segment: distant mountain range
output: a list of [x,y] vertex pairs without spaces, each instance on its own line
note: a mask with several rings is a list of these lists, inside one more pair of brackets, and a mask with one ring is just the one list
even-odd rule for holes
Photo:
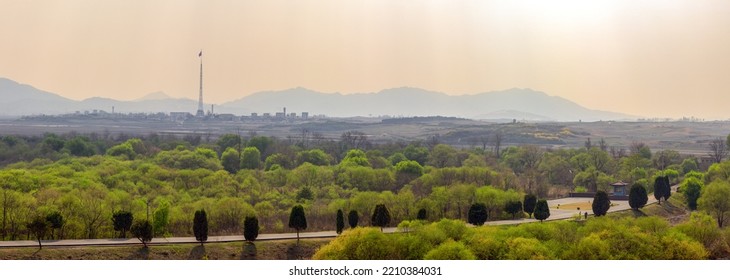
[[[588,109],[566,99],[530,89],[513,89],[468,95],[455,96],[416,88],[403,87],[383,90],[376,93],[343,94],[337,93],[322,93],[302,88],[295,88],[286,90],[258,92],[242,98],[215,106],[215,113],[230,113],[241,115],[281,112],[285,106],[288,112],[307,112],[311,115],[325,115],[334,117],[377,116],[409,117],[414,116],[451,116],[475,119],[513,119],[535,121],[583,121],[636,119],[637,117],[620,113]],[[4,78],[0,78],[0,115],[11,116],[72,113],[76,111],[99,110],[110,112],[113,106],[116,112],[126,113],[187,111],[193,113],[197,110],[197,101],[192,99],[174,99],[162,92],[156,92],[132,101],[122,101],[106,98],[96,97],[78,101],[73,100]],[[210,104],[206,104],[206,109],[210,109]]]

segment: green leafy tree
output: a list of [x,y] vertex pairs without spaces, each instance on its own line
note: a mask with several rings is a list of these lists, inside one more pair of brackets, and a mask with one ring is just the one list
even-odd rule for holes
[[37,240],[39,245],[39,249],[42,249],[41,239],[43,239],[47,233],[49,228],[49,226],[44,217],[36,217],[33,221],[28,224],[27,227],[29,231],[32,235],[36,237]]
[[671,195],[671,187],[670,185],[668,176],[658,176],[655,178],[654,187],[654,196],[657,200],[660,205],[663,198],[666,201]]
[[467,246],[466,247],[463,243],[452,240],[448,240],[444,242],[437,247],[431,250],[424,255],[424,260],[472,260],[477,259]]
[[698,200],[701,194],[702,189],[704,184],[698,179],[693,177],[689,177],[684,180],[682,188],[683,192],[687,205],[690,210],[696,210],[698,205]]
[[254,216],[247,216],[244,221],[244,236],[245,240],[251,242],[255,241],[258,236],[259,232],[259,224],[258,219]]
[[534,212],[536,206],[537,198],[535,195],[531,194],[527,194],[524,198],[524,204],[523,202],[524,210],[528,214],[531,219]]
[[55,231],[61,229],[65,223],[64,219],[61,213],[57,211],[54,211],[46,216],[46,220],[51,230],[51,238],[55,238]]
[[130,211],[120,211],[114,212],[112,217],[113,225],[114,230],[120,232],[120,238],[126,238],[126,232],[130,230],[132,225],[133,220],[133,216]]
[[516,218],[516,214],[522,212],[522,202],[520,201],[508,201],[505,206],[505,212],[511,214],[513,219]]
[[719,227],[723,227],[725,221],[730,211],[730,184],[726,181],[721,181],[717,180],[705,186],[698,201],[698,205],[700,209],[704,210],[714,216],[717,221]]
[[417,162],[421,165],[423,166],[426,162],[427,161],[429,156],[429,152],[427,148],[411,144],[404,149],[403,153],[407,159],[412,160]]
[[418,162],[410,160],[399,161],[395,166],[396,173],[395,171],[397,185],[402,186],[423,175],[424,170],[422,166]]
[[258,169],[261,164],[261,154],[259,150],[255,147],[247,147],[242,151],[241,162],[241,169]]
[[227,148],[223,153],[221,157],[221,163],[224,169],[230,173],[233,174],[237,173],[241,166],[241,160],[238,151],[232,148]]
[[629,204],[632,209],[637,210],[645,206],[648,201],[648,195],[644,186],[638,183],[634,183],[630,189],[629,198]]
[[240,136],[235,134],[224,134],[218,139],[216,143],[219,147],[219,151],[225,151],[229,148],[237,149],[243,144],[242,140]]
[[93,147],[89,142],[89,138],[79,136],[72,139],[66,142],[64,146],[72,156],[86,157],[91,156],[95,154]]
[[468,223],[478,226],[480,226],[484,224],[488,218],[488,211],[486,205],[482,203],[476,203],[471,205],[469,209],[467,219],[468,217]]
[[167,233],[167,228],[169,221],[169,214],[170,206],[168,202],[163,202],[153,213],[154,220],[153,221],[153,234],[157,236],[161,236]]
[[147,243],[151,241],[153,236],[153,230],[152,225],[149,221],[146,220],[142,221],[135,221],[131,228],[132,235],[136,238],[140,240],[145,248],[147,248]]
[[314,197],[314,195],[310,187],[306,186],[304,186],[298,191],[296,195],[297,201],[312,200]]
[[300,165],[306,162],[310,163],[316,166],[324,166],[329,165],[331,161],[331,157],[323,151],[319,149],[313,149],[311,150],[304,151],[297,153],[296,160],[299,165]]
[[351,167],[361,166],[362,167],[371,167],[371,165],[367,158],[367,155],[361,150],[355,149],[351,149],[347,153],[340,163],[340,166]]
[[539,199],[535,205],[534,214],[536,219],[540,220],[541,222],[549,218],[550,214],[550,210],[548,206],[547,201],[544,199]]
[[610,208],[611,204],[607,193],[603,191],[598,191],[595,195],[592,204],[592,209],[595,216],[604,216]]
[[692,171],[699,171],[699,169],[696,158],[691,157],[693,158],[688,158],[684,159],[680,166],[681,168],[682,174],[686,174]]
[[193,230],[196,240],[200,242],[202,247],[204,242],[206,242],[208,238],[208,222],[207,215],[205,210],[201,209],[202,210],[197,210],[194,214],[193,226]]
[[336,216],[336,230],[337,234],[341,234],[345,226],[344,221],[344,215],[342,210],[340,209],[338,209]]
[[355,210],[351,210],[348,214],[348,224],[349,224],[351,228],[353,228],[357,227],[359,220],[359,215],[357,211]]
[[417,219],[420,220],[427,220],[427,213],[426,209],[422,208],[417,212]]
[[297,242],[299,242],[299,231],[307,229],[307,222],[303,206],[301,205],[297,205],[292,208],[289,219],[289,228],[295,229],[297,233]]
[[386,206],[383,204],[378,204],[375,208],[372,217],[371,221],[373,226],[377,226],[381,228],[381,233],[383,230],[383,228],[389,226],[391,219],[390,213]]

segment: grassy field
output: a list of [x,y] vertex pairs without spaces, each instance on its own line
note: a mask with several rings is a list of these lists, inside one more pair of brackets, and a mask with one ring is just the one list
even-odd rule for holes
[[41,250],[37,248],[24,248],[0,249],[0,259],[7,260],[203,260],[207,259],[214,260],[285,260],[310,259],[317,249],[328,243],[331,239],[325,238],[323,239],[309,239],[301,240],[298,247],[296,240],[274,241],[263,241],[251,243],[244,242],[212,243],[202,246],[195,244],[158,245],[145,248],[140,245],[136,246],[108,246],[86,247],[48,247]]

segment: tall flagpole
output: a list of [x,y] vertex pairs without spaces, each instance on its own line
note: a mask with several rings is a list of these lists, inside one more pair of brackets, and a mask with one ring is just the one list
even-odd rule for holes
[[203,75],[202,54],[202,49],[199,54],[200,62],[200,80],[199,99],[198,109],[195,116],[199,117],[203,117],[204,116],[203,97]]

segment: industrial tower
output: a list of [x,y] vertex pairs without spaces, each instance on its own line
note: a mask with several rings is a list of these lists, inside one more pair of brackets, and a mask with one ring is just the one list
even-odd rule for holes
[[202,55],[202,49],[199,54],[200,62],[200,82],[199,97],[199,101],[198,108],[196,113],[196,117],[204,117],[203,100],[203,76]]

